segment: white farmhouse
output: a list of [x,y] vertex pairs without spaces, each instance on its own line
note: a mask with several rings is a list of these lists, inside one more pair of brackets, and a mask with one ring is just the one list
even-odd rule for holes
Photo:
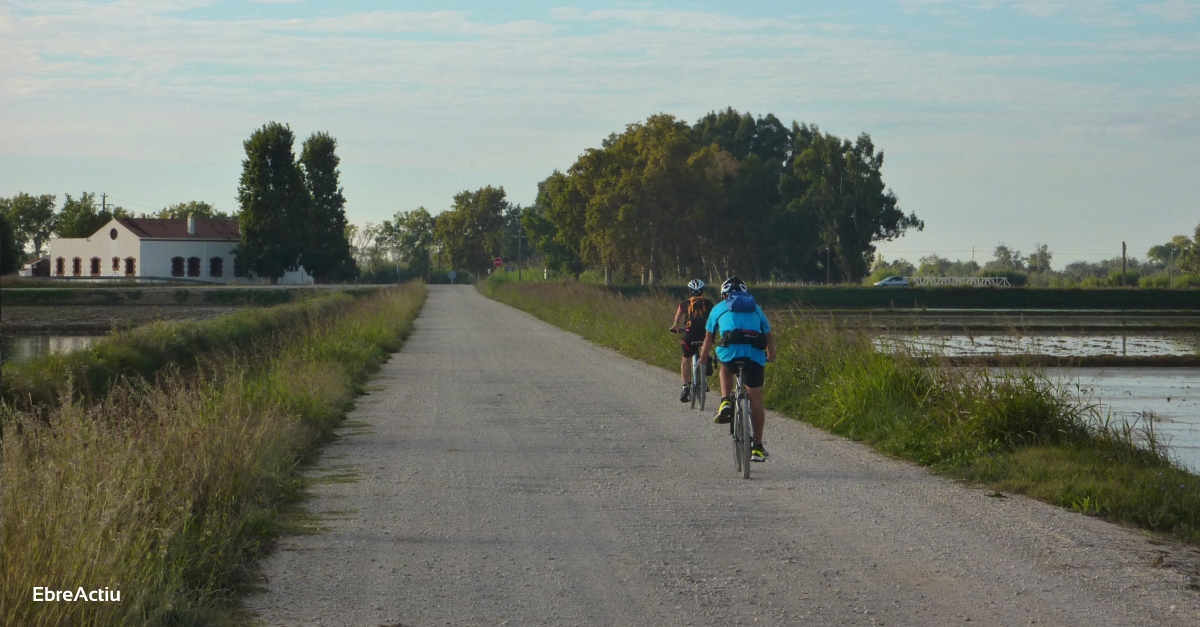
[[[88,238],[51,238],[49,245],[50,276],[57,277],[100,278],[110,277],[177,278],[227,283],[262,282],[236,271],[233,251],[241,240],[238,220],[198,220],[190,216],[184,219],[115,218]],[[302,268],[281,277],[280,284],[306,284],[314,281]]]

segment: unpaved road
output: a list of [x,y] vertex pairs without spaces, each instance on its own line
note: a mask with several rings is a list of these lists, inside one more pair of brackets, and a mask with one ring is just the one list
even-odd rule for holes
[[912,625],[1200,626],[1199,552],[1148,541],[1137,533],[1021,498],[990,498],[986,490],[963,486],[778,416],[768,416],[769,463],[756,465],[750,482],[735,476],[727,431],[677,402],[676,376],[624,358],[481,296],[470,287],[431,286],[430,298],[406,347],[386,365],[352,415],[347,434],[325,450],[322,471],[338,476],[356,471],[358,480],[321,483],[311,506],[328,527],[327,533],[287,538],[264,566],[266,592],[246,601],[266,625]]

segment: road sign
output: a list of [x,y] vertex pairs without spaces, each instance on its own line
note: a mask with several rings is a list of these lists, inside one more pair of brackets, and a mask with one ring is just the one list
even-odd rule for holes
[[498,268],[502,266],[503,266],[504,262],[502,258],[500,257],[496,257],[493,261],[494,266]]
[[448,272],[448,277],[450,280],[452,284],[457,277],[457,272],[453,270],[452,270]]

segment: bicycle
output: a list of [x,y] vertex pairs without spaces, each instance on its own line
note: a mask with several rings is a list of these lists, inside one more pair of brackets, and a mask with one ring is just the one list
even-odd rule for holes
[[[707,377],[705,373],[706,369],[704,365],[700,360],[699,349],[704,344],[703,340],[690,342],[691,346],[696,347],[696,352],[691,359],[691,379],[689,390],[691,408],[696,409],[698,404],[699,411],[704,411],[705,406],[706,394],[708,387]],[[683,329],[672,329],[671,333],[684,333]]]
[[735,378],[736,382],[733,394],[735,409],[733,419],[730,423],[730,431],[734,445],[735,466],[737,471],[741,472],[744,479],[750,479],[751,452],[754,434],[749,400],[744,382],[744,367],[749,358],[737,358],[728,363],[736,368]]

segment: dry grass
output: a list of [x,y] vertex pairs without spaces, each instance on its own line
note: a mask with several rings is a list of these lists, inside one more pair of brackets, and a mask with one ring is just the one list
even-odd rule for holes
[[[294,469],[345,414],[366,376],[400,346],[424,300],[424,285],[412,284],[352,303],[335,316],[311,316],[282,334],[269,336],[242,348],[208,353],[187,370],[172,366],[159,369],[153,382],[140,378],[118,380],[102,397],[82,397],[64,391],[58,402],[40,413],[3,406],[3,457],[0,461],[0,625],[233,624],[228,605],[250,581],[250,568],[277,529],[279,505],[296,498],[300,485]],[[121,590],[121,603],[34,603],[33,586]]]

